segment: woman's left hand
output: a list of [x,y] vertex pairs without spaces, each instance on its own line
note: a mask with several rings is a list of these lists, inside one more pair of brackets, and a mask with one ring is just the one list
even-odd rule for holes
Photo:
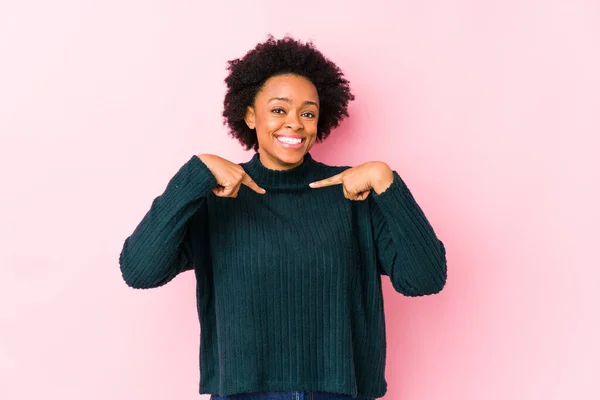
[[344,195],[347,199],[354,200],[366,200],[372,188],[378,194],[382,193],[392,184],[394,177],[393,172],[389,166],[385,163],[380,161],[372,161],[347,169],[340,173],[329,178],[314,182],[308,185],[312,188],[318,188],[340,184],[342,184]]

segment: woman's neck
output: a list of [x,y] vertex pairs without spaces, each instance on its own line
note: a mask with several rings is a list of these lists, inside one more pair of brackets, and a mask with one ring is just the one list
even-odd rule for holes
[[266,167],[261,160],[260,153],[257,152],[248,162],[241,164],[248,175],[260,186],[264,188],[268,192],[269,190],[310,189],[308,184],[314,180],[319,169],[322,164],[314,160],[309,152],[306,153],[300,163],[288,169],[274,169]]

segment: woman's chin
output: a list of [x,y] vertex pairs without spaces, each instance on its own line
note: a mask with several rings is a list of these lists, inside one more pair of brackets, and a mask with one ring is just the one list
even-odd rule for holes
[[296,150],[292,152],[278,152],[277,156],[280,161],[282,165],[290,167],[301,163],[304,157],[305,152],[303,151]]
[[303,161],[304,157],[307,152],[305,143],[304,143],[296,148],[290,148],[286,146],[278,143],[274,146],[270,146],[269,149],[263,148],[269,156],[270,161],[273,169],[289,169],[301,164]]
[[287,164],[296,164],[301,162],[306,152],[305,150],[305,146],[295,149],[284,148],[282,147],[276,148],[275,154],[280,161]]

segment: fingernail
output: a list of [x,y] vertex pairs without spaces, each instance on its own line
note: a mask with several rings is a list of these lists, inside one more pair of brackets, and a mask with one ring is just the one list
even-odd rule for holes
[[310,183],[309,185],[310,187],[314,187],[314,183]]

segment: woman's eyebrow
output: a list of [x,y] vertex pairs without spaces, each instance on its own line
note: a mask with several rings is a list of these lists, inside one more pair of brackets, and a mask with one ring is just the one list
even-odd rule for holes
[[[276,100],[283,101],[290,103],[291,101],[289,98],[285,97],[273,97],[267,102],[269,103]],[[319,106],[317,102],[309,100],[305,100],[303,104],[312,105],[317,106],[315,107],[319,108]]]

